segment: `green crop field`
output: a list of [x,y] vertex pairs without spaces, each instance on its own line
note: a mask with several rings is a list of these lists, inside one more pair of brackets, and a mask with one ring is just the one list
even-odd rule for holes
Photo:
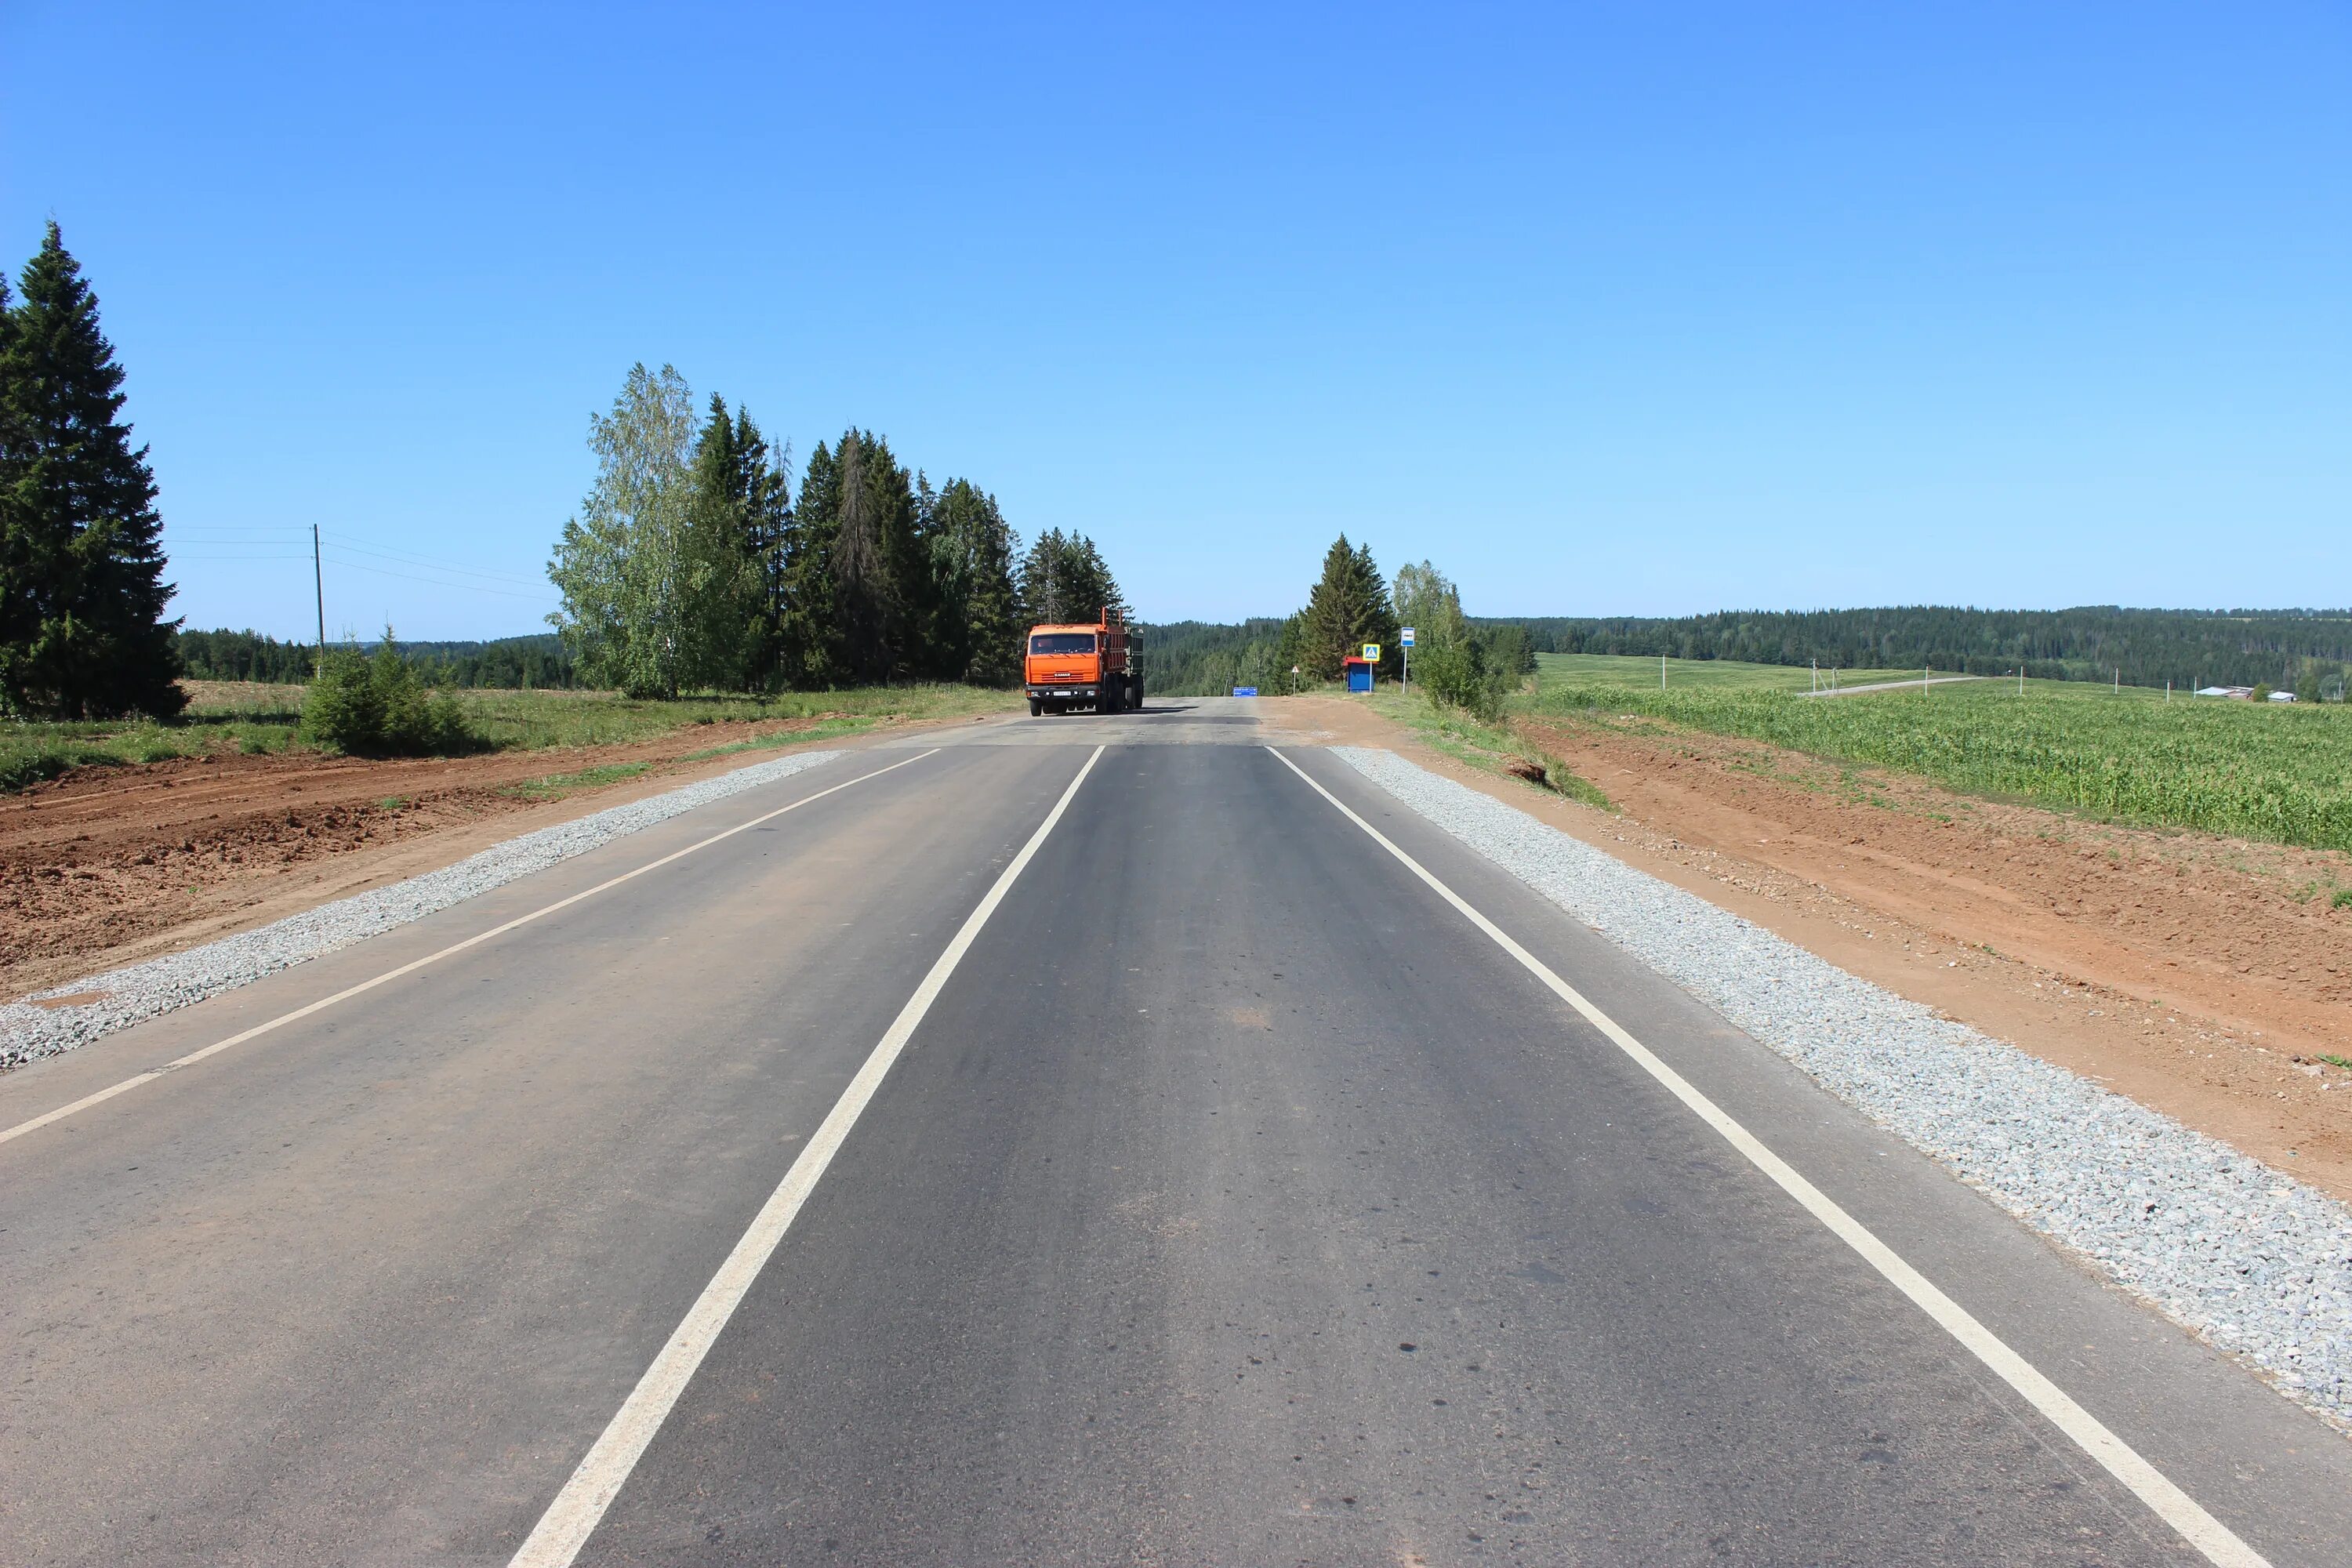
[[1650,683],[1562,679],[1548,667],[1538,694],[1517,704],[1528,716],[1578,716],[1606,724],[1644,717],[1761,741],[1810,753],[1919,774],[1962,790],[2016,797],[2119,820],[2204,830],[2314,847],[2352,850],[2352,705],[2268,705],[2189,698],[2126,687],[2121,695],[2087,683],[2031,682],[2021,697],[2013,682],[1990,680],[1823,700],[1803,696],[1804,670],[1794,691],[1734,684],[1673,686],[1657,690],[1653,659]]
[[[1654,657],[1537,653],[1538,689],[1559,686],[1644,687],[1655,690],[1660,685],[1660,660]],[[1667,689],[1806,690],[1811,677],[1807,668],[1744,663],[1727,660],[1670,659],[1665,660]],[[1872,679],[1884,679],[1880,672],[1872,672]]]

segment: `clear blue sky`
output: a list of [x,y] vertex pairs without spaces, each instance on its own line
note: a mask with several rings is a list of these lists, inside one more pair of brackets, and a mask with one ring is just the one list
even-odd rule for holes
[[1334,533],[1369,540],[1384,568],[1426,555],[1460,579],[1474,614],[1659,613],[1901,602],[2342,605],[2352,600],[2352,29],[2342,5],[1884,5],[1032,8],[996,16],[888,6],[105,5],[10,0],[0,12],[0,255],[21,261],[53,215],[98,287],[158,475],[188,620],[308,635],[309,561],[248,560],[315,520],[347,542],[328,569],[330,628],[459,637],[538,629],[547,547],[591,479],[584,426],[639,358],[729,395],[803,453],[855,420],[938,479],[966,474],[997,493],[1016,526],[1093,532],[1145,616],[1228,618],[1295,607]]

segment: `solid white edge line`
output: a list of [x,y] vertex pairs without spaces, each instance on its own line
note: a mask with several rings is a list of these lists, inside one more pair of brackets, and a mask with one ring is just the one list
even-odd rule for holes
[[232,1047],[249,1041],[564,909],[808,804],[939,752],[934,749],[827,788],[728,829],[579,892],[178,1058],[30,1120],[0,1131],[0,1143],[10,1142]]
[[2269,1568],[2267,1561],[2033,1366],[1602,1011],[1282,752],[1269,744],[1266,749],[1585,1019],[1822,1223],[2202,1554],[2221,1568]]
[[1106,748],[1098,744],[1045,819],[963,922],[697,1300],[514,1555],[509,1568],[568,1568],[597,1526],[748,1290],[778,1247],[876,1091],[978,934],[1060,819]]

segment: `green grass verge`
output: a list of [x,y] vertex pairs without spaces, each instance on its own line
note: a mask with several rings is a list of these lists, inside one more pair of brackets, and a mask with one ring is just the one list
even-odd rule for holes
[[2114,820],[2226,834],[2315,848],[2352,850],[2352,706],[2268,705],[2180,698],[2126,689],[2124,696],[2084,683],[2029,682],[2022,696],[2013,683],[1994,680],[1823,700],[1783,690],[1548,684],[1517,710],[1616,726],[1658,720],[1846,762],[1873,764],[1931,779],[1961,791],[2016,798]]
[[1012,712],[1023,702],[1020,693],[956,685],[924,684],[754,697],[730,694],[667,700],[629,698],[614,692],[463,690],[456,694],[466,715],[494,746],[503,749],[620,743],[648,739],[693,723],[821,718],[928,720]]
[[165,723],[57,723],[9,721],[0,724],[0,792],[15,791],[81,767],[147,763],[225,752],[271,752],[284,750],[292,741],[293,725],[198,716]]
[[775,749],[863,732],[881,721],[881,716],[835,715],[805,728],[772,733],[686,753],[680,761],[693,762],[757,751]]
[[651,763],[638,762],[603,765],[528,780],[501,789],[499,794],[534,801],[551,801],[583,790],[593,789],[642,775],[651,769]]
[[[1602,810],[1616,809],[1600,788],[1576,773],[1567,763],[1506,728],[1486,724],[1457,710],[1438,710],[1423,696],[1383,686],[1369,697],[1372,710],[1407,728],[1433,749],[1482,771],[1517,778],[1532,788],[1546,789]],[[1514,764],[1532,763],[1543,772],[1541,783],[1512,771]]]

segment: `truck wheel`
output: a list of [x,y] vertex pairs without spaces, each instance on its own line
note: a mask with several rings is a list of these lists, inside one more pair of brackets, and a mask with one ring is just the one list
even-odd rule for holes
[[1042,713],[1044,705],[1040,699],[1033,697],[1028,700],[1028,708],[1030,716],[1034,717],[1038,716]]
[[1143,678],[1139,674],[1131,679],[1129,689],[1129,705],[1139,712],[1144,707]]
[[1101,694],[1097,703],[1097,712],[1103,714],[1115,714],[1121,710],[1120,697],[1123,682],[1110,682],[1101,688]]

